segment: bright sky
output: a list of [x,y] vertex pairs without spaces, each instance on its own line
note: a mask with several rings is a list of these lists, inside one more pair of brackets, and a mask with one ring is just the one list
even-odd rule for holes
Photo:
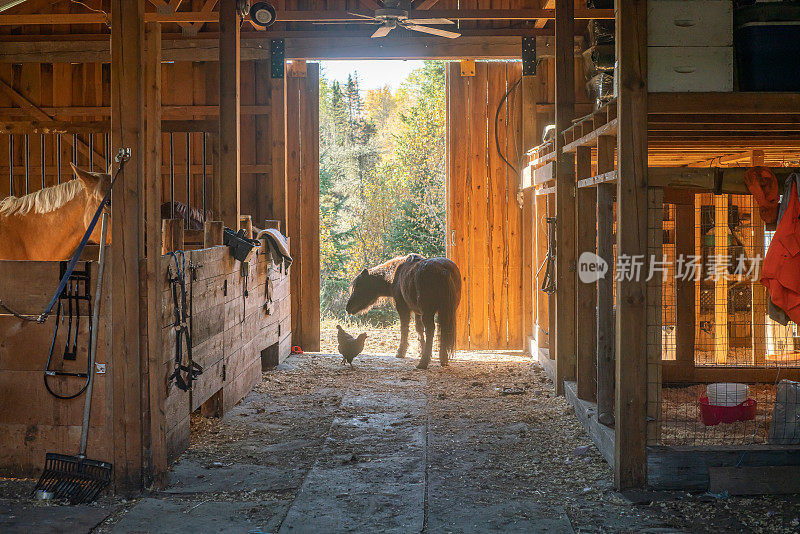
[[343,60],[339,61],[320,61],[322,71],[326,78],[332,81],[337,80],[342,84],[346,83],[349,74],[357,70],[361,90],[367,90],[376,89],[388,84],[392,91],[396,90],[399,86],[413,70],[422,66],[424,61],[414,60],[364,60],[358,61]]

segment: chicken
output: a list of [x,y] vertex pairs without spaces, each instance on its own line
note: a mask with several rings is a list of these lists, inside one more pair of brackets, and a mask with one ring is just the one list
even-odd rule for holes
[[349,363],[352,368],[352,360],[363,351],[367,334],[365,333],[360,334],[356,339],[350,335],[339,325],[337,325],[338,335],[337,334],[339,352],[343,355],[342,364]]

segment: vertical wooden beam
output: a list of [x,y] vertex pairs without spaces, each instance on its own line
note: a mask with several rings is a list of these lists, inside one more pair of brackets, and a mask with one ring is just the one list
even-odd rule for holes
[[[224,404],[224,388],[221,388],[204,402],[200,407],[202,416],[207,418],[218,417],[222,417]],[[203,247],[208,248],[223,245],[223,221],[206,221],[204,224],[204,238]]]
[[143,394],[147,387],[143,380],[146,375],[146,361],[140,350],[140,284],[139,261],[144,259],[143,241],[144,233],[143,189],[145,157],[143,140],[145,109],[142,73],[144,0],[113,0],[111,4],[111,125],[112,153],[123,147],[130,148],[132,155],[119,178],[113,194],[111,263],[113,271],[111,293],[111,317],[113,331],[111,369],[113,388],[114,475],[116,490],[125,493],[137,492],[143,485],[143,433],[149,398]]
[[[585,283],[579,279],[577,285],[577,304],[576,323],[577,345],[577,368],[576,373],[578,397],[584,400],[594,401],[596,397],[596,306],[597,302],[596,283]],[[597,227],[596,192],[593,188],[580,188],[577,193],[577,223],[576,258],[585,252],[596,253],[596,231]],[[576,149],[576,177],[578,181],[592,176],[591,148],[587,146]]]
[[204,248],[209,248],[215,246],[223,245],[223,221],[205,221],[204,226],[204,242],[203,244]]
[[559,395],[563,394],[563,380],[574,380],[576,371],[576,261],[574,244],[576,239],[575,175],[574,158],[571,153],[562,153],[564,137],[561,133],[569,127],[574,116],[574,0],[556,0],[555,12],[556,68],[555,76],[556,90],[555,106],[556,114],[556,191],[555,195],[556,213],[556,245],[555,344],[556,368],[556,390]]
[[[756,279],[752,284],[752,340],[754,364],[758,366],[763,366],[765,362],[766,348],[767,306],[766,288]],[[752,201],[751,216],[751,221],[753,236],[752,240],[753,246],[751,251],[746,251],[750,256],[763,258],[765,253],[764,246],[764,235],[765,227],[756,204]],[[764,166],[765,155],[763,150],[753,150],[751,154],[751,166]]]
[[220,70],[219,77],[220,88],[219,101],[219,164],[221,184],[220,216],[225,225],[235,230],[239,229],[240,201],[240,21],[237,8],[237,0],[220,0],[219,21],[220,26],[219,37]]
[[531,187],[522,192],[523,196],[522,221],[522,269],[523,339],[523,350],[528,355],[530,347],[529,340],[533,335],[536,322],[535,299],[535,284],[534,275],[536,268],[534,264],[535,240],[535,220],[534,207],[535,193]]
[[714,241],[714,255],[717,260],[713,263],[715,271],[714,279],[714,356],[716,365],[723,365],[727,363],[728,349],[728,289],[727,276],[717,275],[719,262],[728,255],[728,237],[729,233],[728,222],[728,213],[729,199],[727,194],[713,195],[714,215],[714,227],[713,231]]
[[[613,293],[614,275],[614,251],[613,206],[617,186],[608,183],[598,184],[596,194],[597,228],[596,240],[597,254],[607,262],[609,269],[605,276],[597,281],[597,326],[596,330],[597,340],[597,401],[598,421],[607,426],[614,426],[614,416],[615,334]],[[598,138],[597,153],[597,174],[613,171],[615,165],[614,156],[615,138],[602,136]]]
[[[647,251],[647,169],[647,0],[629,0],[616,3],[616,55],[619,68],[617,153],[618,157],[617,204],[617,258],[645,258]],[[616,315],[616,417],[614,477],[615,486],[620,489],[646,486],[647,481],[646,460],[647,353],[646,348],[646,276],[637,276],[624,276],[617,282]]]
[[301,275],[301,314],[303,325],[302,346],[304,350],[315,352],[320,350],[320,262],[319,239],[319,63],[307,63],[305,69],[306,75],[301,84],[300,128],[302,152],[301,157],[301,240],[299,244],[303,249],[302,258],[303,263]]
[[147,338],[150,408],[150,439],[152,482],[156,488],[163,488],[166,484],[167,461],[165,400],[167,395],[163,373],[162,352],[162,335],[161,326],[156,319],[161,316],[162,294],[162,282],[159,278],[162,242],[161,211],[161,165],[162,161],[161,146],[161,23],[147,23],[145,32],[146,50],[144,66],[146,121],[145,145],[146,149],[145,163],[146,247],[147,260],[146,264],[148,333]]
[[[529,184],[520,181],[519,189],[524,191],[522,223],[523,277],[523,332],[524,350],[528,354],[530,345],[527,338],[534,336],[537,322],[536,303],[537,290],[535,280],[535,272],[538,266],[535,261],[536,233],[535,195]],[[523,76],[521,83],[522,137],[520,166],[524,164],[527,151],[538,144],[538,128],[536,110],[536,76]]]
[[161,253],[165,254],[169,252],[183,249],[184,239],[184,219],[165,219],[161,220],[162,225],[162,244]]
[[[695,281],[693,277],[682,277],[675,280],[676,301],[675,338],[676,364],[690,373],[689,368],[694,366],[696,313],[695,302]],[[695,217],[694,195],[690,195],[689,203],[675,204],[675,256],[687,258],[695,255],[695,229],[694,225]]]
[[271,188],[272,208],[271,219],[279,221],[285,230],[287,226],[287,194],[286,155],[286,99],[284,79],[270,79],[270,98],[271,112],[269,118],[271,130],[270,134],[271,140]]

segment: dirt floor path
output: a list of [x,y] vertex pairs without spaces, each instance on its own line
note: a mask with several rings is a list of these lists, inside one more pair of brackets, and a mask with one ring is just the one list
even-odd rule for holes
[[[726,499],[681,493],[633,495],[633,501],[611,490],[611,472],[572,415],[572,408],[555,394],[542,369],[521,354],[459,353],[449,367],[417,372],[415,358],[400,360],[385,352],[392,342],[375,337],[351,370],[335,354],[309,354],[294,356],[264,376],[264,382],[222,420],[193,418],[192,446],[171,469],[169,488],[130,502],[114,501],[103,505],[114,512],[91,531],[119,533],[296,532],[739,532],[797,532],[800,515],[797,498]],[[25,513],[17,504],[15,519],[3,521],[0,507],[0,531],[12,533]]]

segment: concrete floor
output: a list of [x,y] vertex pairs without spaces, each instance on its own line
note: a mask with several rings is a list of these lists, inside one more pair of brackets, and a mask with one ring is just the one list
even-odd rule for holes
[[87,532],[125,534],[165,533],[371,532],[515,532],[538,533],[603,532],[685,532],[792,531],[792,522],[800,513],[796,500],[736,500],[681,494],[638,495],[632,501],[611,489],[611,472],[573,416],[571,406],[552,393],[552,386],[541,368],[521,355],[459,353],[449,367],[415,371],[416,359],[399,360],[388,355],[364,355],[357,358],[353,369],[341,365],[337,355],[307,354],[290,358],[275,370],[264,374],[264,382],[220,421],[193,417],[191,446],[171,469],[168,488],[132,501],[111,501],[104,508],[43,506],[36,503],[0,499],[0,532]]
[[[574,528],[563,505],[538,497],[542,490],[515,476],[512,466],[493,450],[494,445],[506,444],[506,453],[516,454],[527,423],[493,421],[492,407],[468,406],[463,410],[447,398],[460,394],[452,381],[461,379],[467,365],[474,374],[476,362],[454,362],[449,370],[413,371],[414,359],[398,360],[389,356],[366,356],[356,360],[355,369],[343,368],[334,355],[306,355],[289,359],[266,377],[291,385],[285,392],[266,382],[225,417],[221,426],[194,440],[192,448],[173,468],[168,489],[140,501],[107,531],[122,534],[169,531],[178,533],[215,532],[488,532],[572,533]],[[501,397],[492,383],[462,382],[470,395],[479,388],[500,404],[524,404],[524,397]],[[533,379],[529,394],[547,398],[543,375]],[[530,372],[531,363],[517,357],[510,367]],[[483,370],[502,380],[509,378],[496,372],[498,364],[488,363]],[[646,526],[635,520],[629,527]],[[541,379],[543,389],[533,390]],[[592,462],[602,465],[602,460],[592,457]]]

